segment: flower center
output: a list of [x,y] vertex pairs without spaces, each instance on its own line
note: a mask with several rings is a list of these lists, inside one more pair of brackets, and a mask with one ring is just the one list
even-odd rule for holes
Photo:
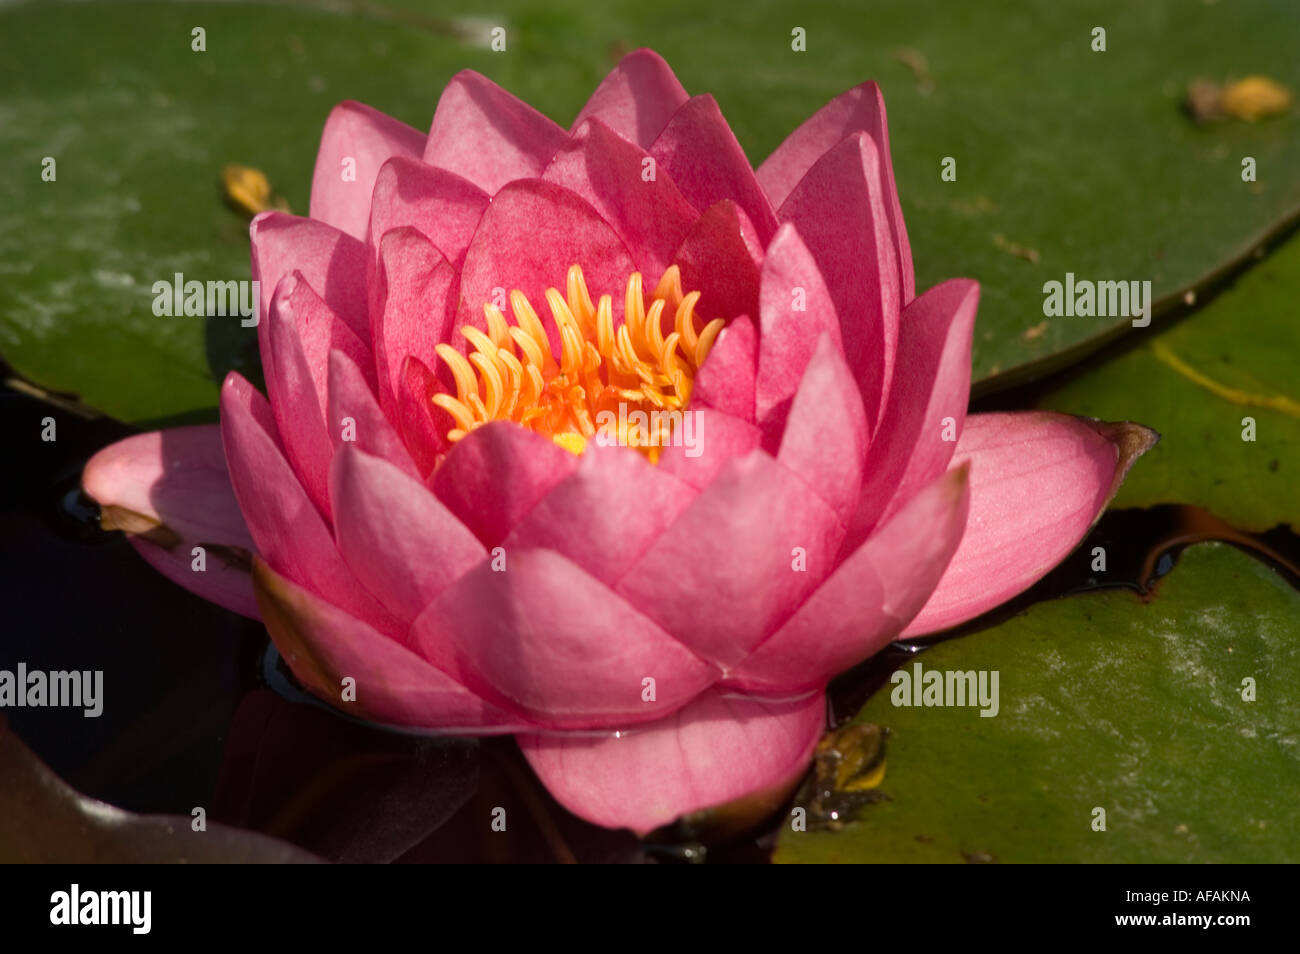
[[[511,420],[547,437],[574,453],[580,453],[599,429],[609,442],[635,447],[655,462],[670,437],[676,415],[688,403],[694,379],[724,323],[723,318],[705,322],[693,313],[701,293],[682,294],[678,266],[668,267],[646,304],[640,273],[633,273],[626,282],[624,321],[615,333],[610,294],[602,295],[594,307],[580,267],[574,263],[567,272],[566,296],[551,287],[545,295],[561,343],[559,355],[553,353],[545,328],[526,296],[516,289],[510,296],[513,326],[494,303],[484,304],[487,332],[468,325],[460,330],[474,350],[463,356],[448,344],[437,345],[436,352],[452,372],[458,393],[435,395],[433,401],[456,421],[446,437],[453,443],[488,421]],[[671,315],[670,332],[663,330]]]

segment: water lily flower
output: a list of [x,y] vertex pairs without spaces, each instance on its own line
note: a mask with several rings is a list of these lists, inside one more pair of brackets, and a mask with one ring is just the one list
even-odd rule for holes
[[899,637],[931,633],[971,619],[1032,585],[1078,545],[1154,435],[1145,428],[1047,413],[967,414],[978,285],[958,278],[916,295],[910,247],[895,186],[882,93],[870,82],[820,108],[755,171],[710,95],[690,97],[658,54],[639,49],[604,78],[568,131],[475,72],[458,73],[441,94],[428,136],[357,102],[338,105],[324,126],[306,218],[270,211],[252,221],[252,275],[262,290],[259,340],[267,397],[236,373],[221,388],[221,423],[138,435],[102,450],[86,466],[83,486],[146,559],[185,588],[263,622],[296,678],[323,701],[376,722],[446,732],[513,734],[538,776],[562,804],[597,824],[646,832],[688,813],[748,797],[781,798],[806,768],[824,727],[826,683]]

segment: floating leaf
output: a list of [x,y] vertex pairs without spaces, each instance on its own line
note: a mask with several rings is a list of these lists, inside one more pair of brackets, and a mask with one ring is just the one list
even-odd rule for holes
[[1136,346],[1075,376],[1038,399],[1043,408],[1109,419],[1128,416],[1160,431],[1162,440],[1127,477],[1112,506],[1143,507],[1165,502],[1193,504],[1205,508],[1242,530],[1263,531],[1283,522],[1300,529],[1300,382],[1296,364],[1300,349],[1300,326],[1295,317],[1295,303],[1300,294],[1300,240],[1292,240],[1196,313],[1162,331],[1155,324]]
[[[1038,604],[998,626],[936,645],[904,663],[904,671],[999,672],[997,715],[983,718],[978,707],[895,707],[890,698],[896,687],[888,684],[873,696],[854,721],[889,729],[888,757],[879,799],[864,807],[841,832],[782,829],[776,858],[788,862],[1294,862],[1300,859],[1300,734],[1294,717],[1300,700],[1300,594],[1272,570],[1226,544],[1190,547],[1148,603],[1129,590],[1107,590]],[[1093,829],[1097,809],[1104,810],[1105,831]]]

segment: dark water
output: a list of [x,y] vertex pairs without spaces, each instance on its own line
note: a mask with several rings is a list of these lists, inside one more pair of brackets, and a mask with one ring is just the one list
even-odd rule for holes
[[[7,723],[25,744],[76,790],[133,812],[189,816],[193,807],[204,807],[210,820],[279,837],[333,861],[594,861],[687,863],[766,860],[786,810],[752,822],[745,835],[718,842],[707,823],[682,823],[643,842],[587,824],[561,808],[536,781],[511,740],[430,739],[391,733],[339,717],[321,705],[304,703],[259,625],[195,598],[150,569],[120,536],[99,530],[95,507],[77,491],[82,464],[95,450],[131,431],[110,420],[88,418],[11,389],[0,390],[0,437],[8,453],[0,478],[0,572],[5,600],[0,669],[25,661],[30,669],[103,669],[105,704],[102,717],[87,720],[79,709],[9,709]],[[1285,527],[1260,535],[1240,534],[1211,515],[1187,506],[1108,512],[1082,546],[1105,546],[1109,560],[1105,584],[1085,574],[1087,561],[1069,561],[1015,601],[943,638],[952,638],[1015,613],[1032,603],[1104,586],[1123,586],[1159,600],[1159,579],[1174,566],[1182,548],[1199,540],[1224,539],[1263,559],[1300,586],[1300,538]],[[832,725],[845,723],[903,660],[926,647],[917,643],[895,646],[835,681],[830,690]],[[40,441],[41,420],[48,415],[57,419],[58,441]],[[507,831],[491,830],[493,809],[506,808]]]

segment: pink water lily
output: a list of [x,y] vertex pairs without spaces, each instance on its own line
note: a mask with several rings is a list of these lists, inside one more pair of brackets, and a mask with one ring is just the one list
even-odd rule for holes
[[[268,398],[235,373],[222,386],[221,424],[138,435],[102,450],[85,468],[84,486],[147,559],[176,582],[217,603],[261,620],[300,682],[330,704],[381,723],[478,734],[512,733],[544,784],[570,809],[598,824],[646,832],[689,812],[788,787],[806,768],[823,727],[826,682],[897,639],[953,627],[1025,590],[1075,548],[1154,435],[1145,428],[1044,413],[966,415],[978,285],[958,278],[915,295],[912,257],[893,178],[883,98],[873,82],[847,91],[810,117],[754,172],[711,96],[689,97],[660,56],[644,49],[628,55],[601,83],[568,132],[475,72],[457,74],[440,97],[428,136],[365,106],[344,102],[327,119],[313,178],[309,218],[266,212],[252,222],[252,273],[263,294],[259,340]],[[193,547],[205,547],[207,568],[198,572]]]

